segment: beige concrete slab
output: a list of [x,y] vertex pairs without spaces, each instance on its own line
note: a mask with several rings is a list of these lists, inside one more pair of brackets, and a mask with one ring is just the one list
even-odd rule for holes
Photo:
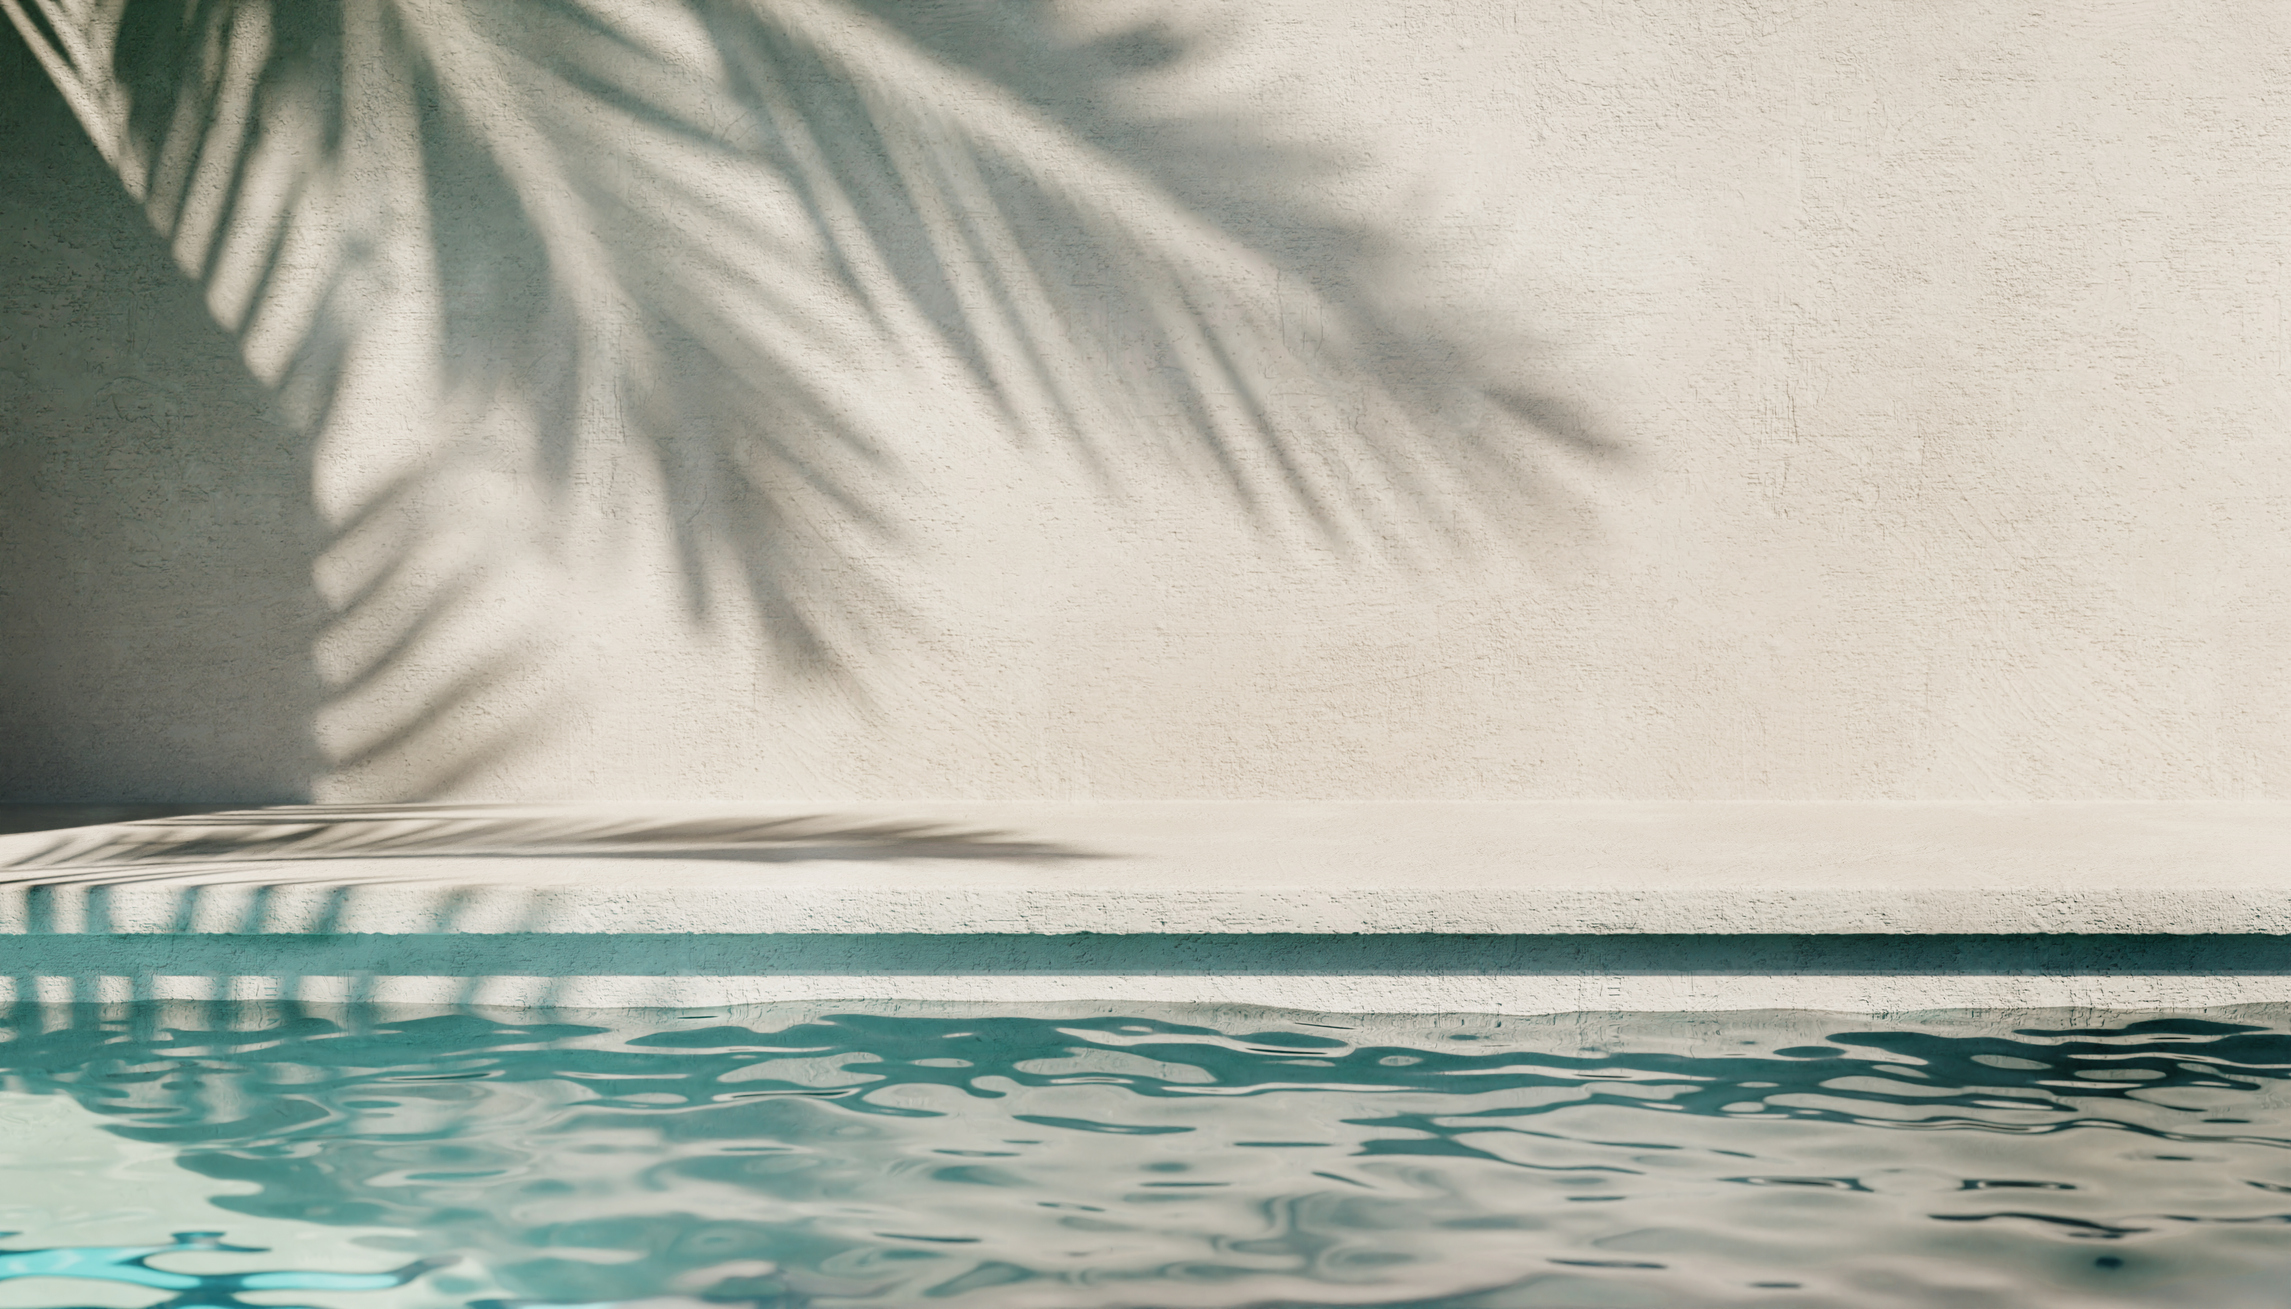
[[281,807],[106,822],[0,836],[0,932],[1078,933],[1791,934],[1876,933],[2291,934],[2291,806],[2254,804],[992,803],[947,802],[835,807],[555,808],[533,806]]

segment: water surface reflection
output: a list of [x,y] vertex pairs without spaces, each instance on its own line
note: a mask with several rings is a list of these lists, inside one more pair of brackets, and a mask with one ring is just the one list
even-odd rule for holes
[[1503,1309],[1513,1306],[2278,1304],[2291,1207],[2290,1011],[2136,1017],[1927,1015],[1912,1024],[1809,1014],[1382,1019],[1159,1008],[1144,1017],[920,1006],[866,1015],[760,1008],[662,1013],[329,1010],[293,1004],[18,1006],[0,1048],[9,1200],[1,1206],[0,1305],[231,1306],[597,1305],[1390,1306]]

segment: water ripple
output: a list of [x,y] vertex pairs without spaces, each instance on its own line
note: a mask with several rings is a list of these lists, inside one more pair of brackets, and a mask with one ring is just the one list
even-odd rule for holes
[[[1817,1015],[1365,1019],[1158,1009],[1150,1016],[1070,1016],[908,1006],[900,1013],[832,1014],[763,1008],[698,1015],[331,1012],[308,1006],[21,1006],[3,1016],[0,1115],[31,1114],[0,1146],[17,1195],[0,1217],[23,1232],[0,1251],[6,1305],[80,1303],[59,1277],[167,1294],[170,1309],[241,1306],[245,1290],[325,1292],[328,1306],[857,1306],[953,1302],[985,1306],[1380,1306],[1431,1309],[1647,1305],[2281,1305],[2291,1012],[2032,1022],[1933,1014],[1895,1028]],[[253,1249],[166,1223],[341,1237],[331,1272],[279,1272]]]

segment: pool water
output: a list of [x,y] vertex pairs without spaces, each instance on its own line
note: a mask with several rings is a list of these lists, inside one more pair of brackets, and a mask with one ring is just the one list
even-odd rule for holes
[[1161,1007],[1134,1014],[916,1005],[870,1014],[765,1007],[668,1013],[330,1010],[289,1004],[20,1005],[0,1032],[0,1306],[415,1308],[419,1306],[1396,1306],[1467,1309],[1543,1306],[2283,1306],[2291,1297],[2291,1008],[2174,1016],[1954,1014],[1883,1020],[1811,1014],[1372,1018]]

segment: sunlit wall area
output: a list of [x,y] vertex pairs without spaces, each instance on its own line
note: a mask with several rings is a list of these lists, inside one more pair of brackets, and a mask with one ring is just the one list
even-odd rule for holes
[[2282,7],[1867,3],[1445,4],[815,0],[4,0],[10,141],[0,198],[0,799],[115,800],[1182,798],[2261,799],[2291,793],[2291,228],[2291,16]]

